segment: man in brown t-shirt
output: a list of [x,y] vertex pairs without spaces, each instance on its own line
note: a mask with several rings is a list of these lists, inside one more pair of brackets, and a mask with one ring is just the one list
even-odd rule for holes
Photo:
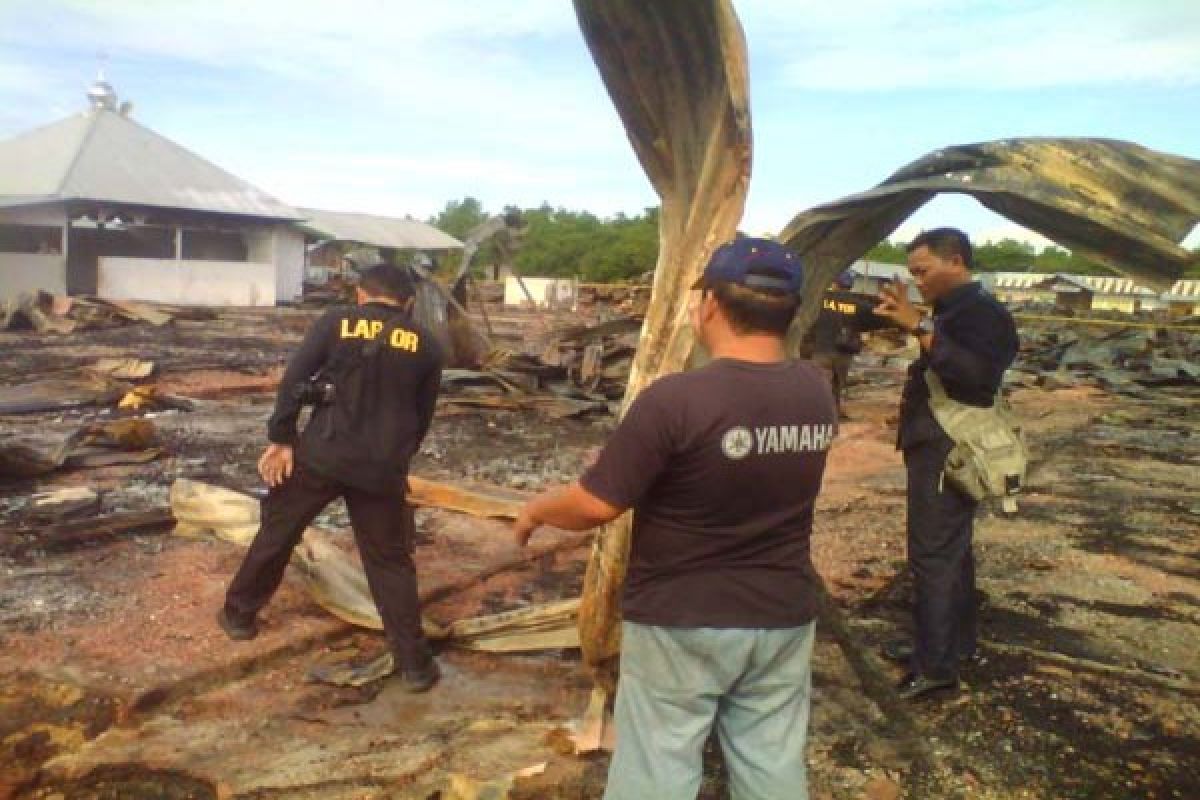
[[814,506],[838,418],[828,384],[813,365],[786,359],[783,338],[796,311],[804,277],[799,257],[770,240],[740,238],[717,249],[699,282],[691,323],[713,360],[702,368],[661,378],[638,396],[593,466],[576,483],[541,494],[525,507],[513,526],[521,546],[540,524],[578,531],[606,523],[630,508],[634,513],[630,561],[623,596],[622,652],[616,709],[617,741],[605,796],[610,799],[694,798],[700,785],[702,746],[715,723],[729,771],[732,797],[799,798],[807,797],[804,759],[816,600],[809,548]]

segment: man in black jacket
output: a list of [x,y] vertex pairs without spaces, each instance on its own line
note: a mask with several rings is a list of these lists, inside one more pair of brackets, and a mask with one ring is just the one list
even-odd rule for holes
[[890,321],[874,315],[875,301],[869,296],[852,292],[855,276],[851,270],[845,270],[837,276],[822,300],[821,310],[800,348],[801,357],[810,359],[829,375],[840,418],[845,419],[844,403],[850,369],[856,355],[862,351],[862,334],[890,326]]
[[[259,462],[259,472],[271,488],[262,505],[262,525],[228,591],[217,621],[229,637],[241,640],[257,636],[256,614],[277,590],[294,547],[311,521],[333,500],[341,496],[346,502],[367,579],[405,690],[426,691],[438,680],[439,672],[421,628],[415,569],[411,556],[415,531],[410,507],[405,504],[408,466],[430,426],[440,385],[442,355],[433,336],[413,322],[409,313],[415,288],[408,271],[382,263],[364,271],[356,291],[357,306],[332,309],[315,322],[290,362],[279,387],[275,410],[268,423],[268,445]],[[312,416],[301,434],[297,435],[297,420],[303,405],[313,405]]]
[[975,657],[976,643],[975,577],[972,550],[973,520],[977,502],[943,480],[943,468],[953,443],[932,415],[925,372],[932,369],[953,401],[987,408],[994,402],[1005,372],[1014,359],[1019,346],[1012,314],[970,277],[974,254],[966,234],[949,227],[922,232],[908,247],[908,267],[923,298],[933,304],[933,317],[925,317],[910,302],[904,282],[897,282],[884,289],[876,312],[918,338],[921,355],[910,367],[902,398],[897,447],[903,451],[907,474],[907,533],[908,559],[915,590],[914,619],[915,635],[911,646],[895,642],[884,651],[890,658],[909,662],[909,671],[900,687],[901,696],[911,699],[957,685],[958,663]]

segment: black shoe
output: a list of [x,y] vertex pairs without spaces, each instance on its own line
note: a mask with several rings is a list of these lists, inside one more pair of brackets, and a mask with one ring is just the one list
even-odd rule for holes
[[914,648],[910,639],[895,639],[884,644],[881,650],[881,654],[886,659],[897,663],[908,664],[911,662],[914,652]]
[[441,673],[436,660],[430,658],[429,662],[423,667],[415,669],[403,669],[398,672],[398,681],[403,691],[411,693],[420,693],[428,691],[440,680]]
[[240,641],[253,640],[258,634],[258,627],[254,616],[244,619],[238,619],[226,610],[223,606],[219,611],[216,618],[219,626],[230,639]]
[[977,650],[969,654],[960,657],[959,662],[960,666],[969,668],[982,666],[988,661],[981,651]]
[[[897,639],[885,643],[880,650],[882,656],[886,659],[893,662],[906,665],[911,663],[915,649],[910,639]],[[986,663],[986,659],[980,651],[977,650],[960,658],[958,663],[963,667],[976,667]]]
[[956,677],[942,678],[934,678],[919,674],[909,673],[897,686],[897,693],[902,700],[916,700],[934,693],[957,689],[958,681]]

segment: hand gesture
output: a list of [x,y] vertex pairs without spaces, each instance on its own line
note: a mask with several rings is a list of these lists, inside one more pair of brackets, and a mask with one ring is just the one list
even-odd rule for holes
[[909,298],[907,282],[896,280],[882,287],[879,297],[879,304],[872,310],[876,315],[890,320],[898,327],[908,332],[912,332],[916,327],[922,316],[921,312],[915,307]]

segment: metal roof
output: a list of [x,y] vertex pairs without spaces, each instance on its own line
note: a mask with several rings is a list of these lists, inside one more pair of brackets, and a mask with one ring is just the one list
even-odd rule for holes
[[1189,301],[1200,302],[1200,280],[1193,279],[1191,280],[1181,280],[1176,282],[1169,291],[1162,296],[1163,300],[1174,301]]
[[1062,273],[1055,273],[1034,284],[1033,288],[1073,292],[1078,291],[1097,292],[1096,288],[1083,280],[1083,276],[1079,276]]
[[912,276],[905,265],[883,262],[872,261],[860,259],[847,268],[861,276],[875,278],[886,278],[890,280],[902,280],[908,282],[912,282]]
[[302,225],[322,237],[330,240],[352,242],[383,248],[428,250],[446,250],[463,248],[463,243],[432,226],[412,219],[389,217],[360,213],[331,211],[301,207],[300,212],[308,221]]
[[114,111],[94,108],[0,143],[0,205],[20,205],[19,198],[37,198],[41,200],[85,200],[289,220],[302,218],[296,210],[157,133]]
[[[1130,279],[1121,277],[1067,274],[1000,272],[996,273],[977,273],[995,289],[1024,290],[1044,289],[1049,290],[1053,281],[1058,280],[1065,281],[1090,290],[1097,294],[1114,295],[1158,296],[1159,293]],[[1200,280],[1177,280],[1163,296],[1195,297],[1200,295]]]

